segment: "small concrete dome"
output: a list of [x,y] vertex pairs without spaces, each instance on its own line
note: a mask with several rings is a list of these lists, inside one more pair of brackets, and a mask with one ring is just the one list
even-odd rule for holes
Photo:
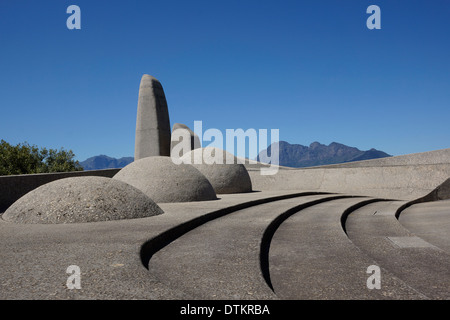
[[2,216],[3,220],[19,223],[35,223],[48,224],[71,223],[105,221],[114,220],[140,218],[163,214],[162,209],[151,199],[138,189],[121,181],[115,180],[110,178],[94,176],[63,178],[43,185],[29,192],[12,204]]
[[178,202],[204,201],[218,199],[211,184],[208,180],[201,172],[191,165],[187,164],[175,164],[170,157],[160,156],[153,156],[140,159],[128,165],[119,171],[113,178],[127,183],[134,186],[142,191],[157,203]]
[[200,171],[211,183],[217,195],[218,194],[243,193],[252,191],[252,185],[250,177],[247,170],[243,164],[238,162],[237,158],[233,154],[221,149],[213,147],[205,147],[207,148],[195,149],[185,154],[181,159],[185,163],[190,163]]

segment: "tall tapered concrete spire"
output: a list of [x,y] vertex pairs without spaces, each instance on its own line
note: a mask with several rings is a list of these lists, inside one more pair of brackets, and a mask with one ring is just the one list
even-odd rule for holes
[[163,88],[160,82],[155,78],[145,73],[141,79],[139,91],[138,105],[136,126],[135,147],[135,160],[151,156],[170,156],[170,152],[171,134],[168,108]]
[[[171,157],[178,157],[183,156],[183,154],[188,152],[197,148],[201,148],[201,143],[199,138],[197,134],[193,132],[190,128],[183,124],[179,123],[175,123],[172,128],[171,143]],[[180,148],[175,149],[179,143],[183,143],[181,150],[184,152],[181,155],[179,154]],[[188,139],[187,143],[182,139]],[[173,151],[177,149],[179,151]]]

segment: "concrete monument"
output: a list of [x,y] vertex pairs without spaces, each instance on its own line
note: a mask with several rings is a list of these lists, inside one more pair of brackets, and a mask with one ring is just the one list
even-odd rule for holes
[[167,103],[162,85],[157,79],[145,73],[141,79],[139,91],[138,105],[136,126],[135,149],[135,160],[151,156],[170,156],[170,123]]
[[[171,145],[171,157],[182,157],[186,153],[193,150],[201,147],[201,143],[198,135],[193,132],[189,127],[183,124],[179,123],[175,123],[172,128]],[[182,139],[189,139],[190,145],[190,150],[185,150],[184,149],[185,153],[181,154],[179,149],[175,147],[184,140]]]

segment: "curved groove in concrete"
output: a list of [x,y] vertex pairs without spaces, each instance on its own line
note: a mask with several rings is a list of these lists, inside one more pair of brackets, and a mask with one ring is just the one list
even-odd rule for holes
[[353,197],[318,204],[304,209],[298,214],[294,214],[281,224],[273,237],[269,254],[270,262],[270,274],[275,294],[281,299],[332,299],[336,297],[340,299],[427,299],[424,295],[408,285],[391,273],[383,271],[383,285],[381,290],[371,290],[366,286],[367,278],[367,268],[372,265],[377,264],[373,258],[367,255],[354,244],[343,230],[341,224],[341,217],[345,211],[359,204],[360,209],[372,204],[366,202],[374,198],[359,198]]
[[191,299],[231,299],[258,300],[262,299],[277,300],[277,296],[269,287],[263,277],[260,266],[260,252],[261,240],[268,225],[282,213],[301,204],[329,197],[331,195],[313,195],[271,202],[239,210],[217,219],[208,222],[192,230],[153,255],[149,263],[149,278],[154,280],[173,290],[180,292]]
[[414,201],[410,201],[404,204],[397,209],[394,215],[397,220],[398,220],[401,213],[403,211],[407,208],[413,205],[414,204],[420,202],[416,200],[412,200]]
[[384,199],[373,198],[375,199],[370,199],[356,204],[346,209],[341,216],[341,226],[346,235],[348,236],[346,228],[346,222],[349,215],[353,212],[369,204],[376,202],[388,201],[392,201],[394,200]]
[[448,299],[450,295],[449,289],[450,282],[448,265],[450,264],[450,255],[445,251],[433,245],[410,231],[402,225],[398,219],[397,213],[408,207],[409,202],[405,203],[394,201],[383,206],[372,205],[354,211],[349,217],[347,222],[348,236],[354,245],[371,257],[380,265],[412,288],[432,299]]
[[283,200],[298,197],[314,195],[330,194],[325,192],[302,192],[300,193],[288,194],[249,201],[214,211],[185,222],[163,232],[147,241],[141,246],[140,253],[141,261],[145,268],[149,270],[149,262],[154,254],[188,232],[208,222],[236,211],[248,208],[254,206],[275,201]]
[[397,209],[395,213],[395,216],[398,220],[401,213],[403,211],[411,206],[415,204],[426,202],[429,202],[441,200],[445,200],[450,199],[450,178],[449,178],[441,184],[428,194],[423,197],[410,201],[406,203]]
[[[272,240],[273,236],[281,224],[292,215],[297,213],[305,209],[324,202],[340,199],[347,198],[359,198],[359,196],[336,195],[338,196],[333,196],[316,200],[296,206],[286,211],[280,215],[274,220],[269,224],[264,233],[261,241],[260,252],[260,266],[263,277],[269,287],[274,291],[270,276],[269,265],[269,256],[270,244]],[[375,199],[371,199],[364,202],[370,202],[377,200]]]

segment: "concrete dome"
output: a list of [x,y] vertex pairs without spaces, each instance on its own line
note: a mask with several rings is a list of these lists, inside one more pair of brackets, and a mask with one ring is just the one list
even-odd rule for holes
[[211,184],[205,176],[198,170],[191,165],[187,164],[175,164],[170,157],[160,156],[143,158],[128,165],[119,171],[113,178],[127,183],[134,186],[142,191],[157,203],[198,201],[213,200],[217,199],[216,194]]
[[149,217],[163,213],[162,209],[151,199],[139,190],[132,186],[120,181],[104,177],[89,176],[85,177],[76,177],[60,179],[43,185],[29,192],[19,199],[7,209],[2,218],[7,221],[19,223],[37,223],[48,224],[90,222],[126,219]]
[[216,193],[221,194],[252,192],[252,185],[250,177],[247,170],[243,164],[239,163],[234,155],[222,149],[211,147],[207,147],[205,148],[193,150],[185,154],[181,159],[185,163],[190,163],[200,171],[211,183]]

